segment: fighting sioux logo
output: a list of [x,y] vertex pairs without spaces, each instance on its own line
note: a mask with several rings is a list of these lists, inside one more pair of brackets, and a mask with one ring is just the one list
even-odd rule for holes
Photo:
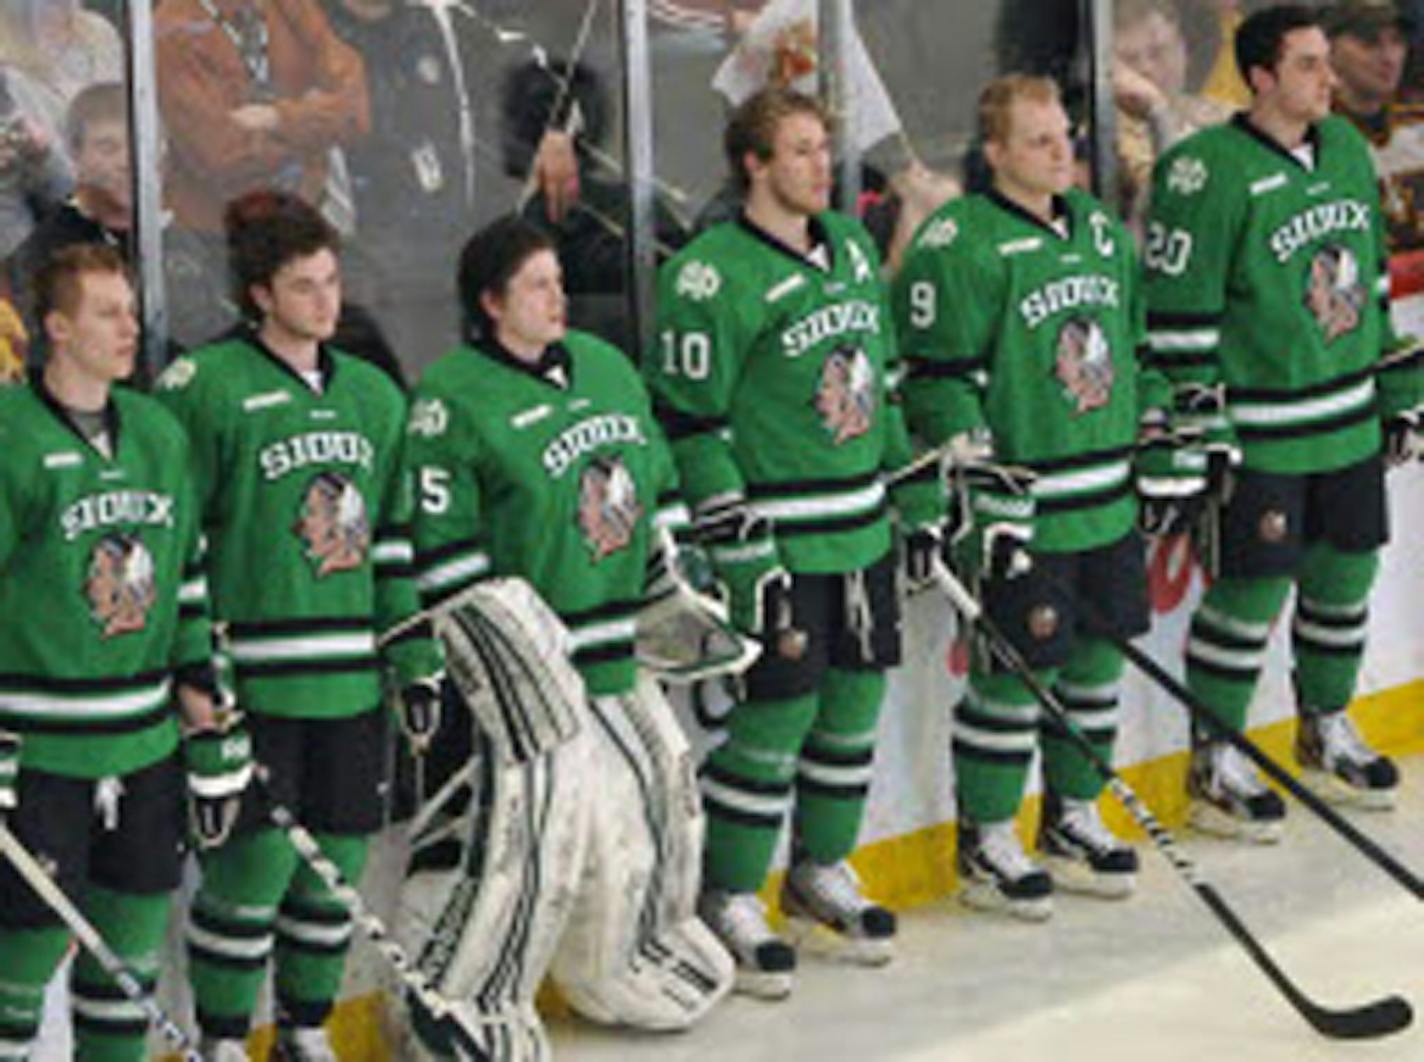
[[156,599],[156,594],[153,558],[136,534],[108,533],[99,540],[92,551],[83,590],[90,606],[90,616],[100,628],[100,636],[105,639],[145,629],[148,614]]
[[714,297],[720,291],[721,281],[720,274],[712,265],[698,261],[689,261],[682,268],[677,277],[675,287],[676,294],[698,302]]
[[596,458],[589,462],[580,476],[577,521],[595,563],[607,556],[628,547],[644,511],[638,500],[636,484],[620,456]]
[[1059,333],[1055,353],[1054,374],[1062,385],[1064,398],[1072,404],[1076,415],[1104,406],[1110,400],[1114,377],[1114,369],[1110,345],[1097,320],[1085,317],[1074,317],[1065,322]]
[[1318,323],[1328,343],[1352,331],[1360,325],[1367,294],[1360,281],[1358,261],[1350,250],[1340,245],[1330,244],[1318,251],[1310,261],[1303,303]]
[[1182,156],[1175,159],[1168,172],[1167,181],[1169,189],[1180,195],[1186,196],[1195,194],[1205,186],[1208,176],[1208,171],[1203,160],[1188,156]]
[[362,566],[370,546],[371,530],[364,498],[351,480],[339,473],[327,471],[313,477],[304,491],[298,518],[290,529],[303,541],[305,555],[312,563],[316,576],[320,578],[332,573],[354,569]]
[[814,405],[821,418],[823,426],[831,436],[833,444],[840,445],[869,431],[873,422],[877,397],[873,370],[869,359],[859,347],[841,346],[828,355],[822,367]]

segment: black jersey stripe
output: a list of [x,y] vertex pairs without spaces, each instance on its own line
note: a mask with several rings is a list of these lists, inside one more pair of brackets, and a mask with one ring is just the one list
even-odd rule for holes
[[879,469],[873,468],[852,476],[827,478],[787,480],[772,482],[761,482],[748,484],[747,495],[749,499],[771,499],[820,494],[850,493],[864,488],[876,482],[880,474]]
[[378,670],[380,665],[378,657],[370,655],[335,659],[290,660],[234,663],[234,671],[240,679],[283,678],[318,675],[354,674]]
[[5,728],[22,733],[80,735],[110,735],[129,734],[163,725],[170,718],[177,718],[170,701],[136,714],[100,719],[73,719],[38,718],[28,715],[12,715],[0,710],[0,717]]
[[1243,441],[1256,440],[1277,440],[1315,435],[1326,435],[1378,417],[1378,411],[1374,403],[1366,403],[1358,409],[1326,419],[1294,424],[1266,425],[1235,425],[1237,434]]
[[563,611],[559,614],[564,623],[571,629],[604,620],[624,618],[636,613],[641,607],[642,603],[640,598],[614,600],[588,609]]
[[1212,311],[1168,311],[1154,310],[1147,313],[1147,327],[1149,332],[1160,331],[1171,331],[1194,330],[1218,327],[1224,315],[1224,310]]
[[233,621],[228,624],[229,635],[234,639],[277,635],[299,634],[313,632],[368,633],[372,626],[372,616],[356,616],[306,617],[263,620]]
[[1288,403],[1296,400],[1327,395],[1350,388],[1376,375],[1377,368],[1374,364],[1331,379],[1307,386],[1293,389],[1228,387],[1228,402],[1273,403]]
[[1072,495],[1038,499],[1036,503],[1036,511],[1040,514],[1057,514],[1110,504],[1133,492],[1133,483],[1130,476],[1118,484],[1104,490]]
[[116,694],[128,692],[137,692],[156,685],[171,675],[170,669],[165,668],[123,677],[67,677],[22,673],[0,673],[0,687],[9,692],[29,692],[54,695],[73,694]]
[[730,427],[730,420],[724,416],[699,415],[680,410],[661,402],[656,402],[654,408],[654,415],[661,425],[669,441],[678,441],[698,435],[714,433]]
[[1037,460],[1023,460],[1014,462],[1039,473],[1049,473],[1123,461],[1131,456],[1134,449],[1131,444],[1106,449],[1075,454],[1057,458]]
[[452,557],[473,553],[483,553],[486,548],[484,539],[478,535],[449,542],[433,547],[423,547],[416,549],[414,554],[417,566],[421,568],[426,568]]
[[956,379],[965,378],[987,371],[989,363],[987,358],[979,358],[947,360],[908,357],[904,359],[906,379]]

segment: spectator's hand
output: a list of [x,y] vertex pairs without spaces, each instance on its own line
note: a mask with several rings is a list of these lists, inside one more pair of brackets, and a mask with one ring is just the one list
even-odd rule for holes
[[1148,78],[1123,62],[1118,61],[1113,64],[1113,87],[1114,99],[1118,107],[1131,116],[1146,121],[1151,119],[1153,115],[1161,112],[1167,105],[1167,99],[1157,85]]
[[245,104],[232,110],[229,115],[235,123],[245,130],[251,132],[269,132],[276,129],[280,120],[280,114],[274,106],[267,104]]
[[534,179],[544,197],[548,220],[559,225],[580,195],[578,165],[572,135],[556,130],[546,130],[539,144],[534,162]]

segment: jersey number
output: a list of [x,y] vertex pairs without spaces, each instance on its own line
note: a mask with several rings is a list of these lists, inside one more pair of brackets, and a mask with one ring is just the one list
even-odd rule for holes
[[912,326],[921,329],[928,329],[934,325],[936,316],[936,290],[933,284],[927,281],[919,281],[911,284],[909,289],[910,319]]
[[1148,227],[1146,249],[1144,259],[1149,270],[1171,276],[1178,276],[1185,272],[1192,250],[1193,242],[1191,234],[1181,229],[1168,229],[1160,222],[1151,222]]
[[450,472],[444,468],[429,466],[422,466],[419,473],[420,505],[425,512],[435,515],[445,513],[450,507]]
[[711,354],[711,339],[706,333],[692,332],[683,335],[679,344],[677,334],[670,330],[662,333],[662,341],[664,356],[664,373],[670,376],[682,375],[695,380],[706,379],[710,372]]

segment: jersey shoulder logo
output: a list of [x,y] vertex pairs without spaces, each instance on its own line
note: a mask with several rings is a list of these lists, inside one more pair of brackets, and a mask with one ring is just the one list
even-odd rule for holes
[[629,546],[645,510],[638,500],[636,483],[620,455],[593,458],[580,475],[577,523],[595,563]]
[[408,430],[410,434],[433,438],[442,435],[447,430],[449,422],[449,410],[440,398],[418,399],[412,405],[408,421]]
[[1337,244],[1328,244],[1315,253],[1308,268],[1304,304],[1321,329],[1328,343],[1360,327],[1367,295],[1361,280],[1359,264],[1352,250]]
[[112,532],[102,536],[92,550],[82,590],[89,604],[91,618],[100,629],[100,637],[104,639],[143,630],[156,599],[154,560],[137,534]]
[[1204,160],[1193,156],[1183,155],[1175,159],[1168,170],[1167,185],[1170,190],[1179,195],[1186,196],[1194,195],[1205,187],[1209,174]]
[[959,227],[957,221],[951,217],[946,217],[930,223],[921,235],[918,241],[919,246],[928,249],[940,249],[950,246],[959,236]]
[[178,357],[161,373],[155,382],[155,388],[161,391],[178,390],[186,387],[196,376],[198,369],[197,363],[191,357]]
[[841,346],[832,351],[823,362],[814,404],[823,426],[836,446],[869,432],[873,422],[877,397],[873,367],[867,355],[859,347]]
[[1062,395],[1073,407],[1074,414],[1081,414],[1106,405],[1110,399],[1114,380],[1114,369],[1110,344],[1099,323],[1091,317],[1075,316],[1066,320],[1060,329],[1055,348],[1054,374],[1062,386]]
[[865,283],[873,279],[875,274],[866,255],[860,246],[853,240],[848,239],[845,244],[848,255],[851,261],[854,275],[854,282],[858,284]]
[[303,542],[305,556],[312,563],[315,574],[319,579],[332,573],[356,569],[365,561],[371,541],[371,529],[365,501],[356,484],[339,472],[325,471],[312,477],[303,493],[298,517],[290,529]]
[[701,302],[715,297],[721,289],[721,277],[715,267],[708,263],[694,260],[684,264],[678,274],[675,286],[676,294],[690,299],[695,302]]

